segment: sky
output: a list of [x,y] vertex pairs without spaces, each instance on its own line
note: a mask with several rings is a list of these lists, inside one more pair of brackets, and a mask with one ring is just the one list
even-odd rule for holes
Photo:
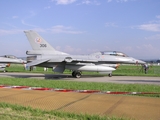
[[18,57],[23,57],[27,56],[25,51],[32,49],[24,33],[24,30],[33,30],[37,32],[49,43],[57,50],[71,54],[89,54],[100,51],[121,51],[129,56],[141,59],[160,59],[160,0],[0,0],[0,56],[5,54],[10,55],[14,55]]

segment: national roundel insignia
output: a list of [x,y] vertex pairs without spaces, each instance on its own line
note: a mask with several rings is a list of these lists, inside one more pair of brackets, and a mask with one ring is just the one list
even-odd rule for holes
[[35,40],[36,43],[41,43],[41,40],[38,36]]

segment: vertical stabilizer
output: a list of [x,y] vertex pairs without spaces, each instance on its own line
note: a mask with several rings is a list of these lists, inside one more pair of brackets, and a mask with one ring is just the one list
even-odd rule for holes
[[24,31],[24,32],[26,35],[30,43],[33,50],[53,50],[51,51],[56,50],[45,40],[37,33],[34,31],[30,30],[28,31]]

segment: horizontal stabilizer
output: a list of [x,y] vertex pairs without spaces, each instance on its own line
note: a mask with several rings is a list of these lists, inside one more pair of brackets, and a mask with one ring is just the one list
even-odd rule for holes
[[46,58],[48,59],[35,60],[31,62],[27,63],[27,66],[35,66],[41,64],[50,60],[51,59]]

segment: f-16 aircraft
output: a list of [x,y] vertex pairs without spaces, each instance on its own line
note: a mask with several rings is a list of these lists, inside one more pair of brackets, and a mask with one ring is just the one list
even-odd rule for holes
[[26,63],[26,61],[21,59],[19,59],[16,57],[12,55],[3,55],[5,56],[0,56],[0,71],[6,72],[5,68],[10,66],[11,63],[17,64],[21,64]]
[[90,71],[97,72],[105,74],[108,74],[111,78],[112,74],[112,71],[116,70],[117,64],[123,63],[130,64],[135,64],[140,63],[138,64],[142,64],[146,63],[142,61],[128,56],[125,54],[121,52],[115,51],[105,51],[97,52],[92,54],[86,55],[72,55],[62,52],[56,50],[46,41],[37,33],[34,31],[30,30],[28,31],[24,31],[30,43],[33,50],[27,51],[26,52],[27,55],[34,55],[34,59],[32,59],[28,64],[27,62],[27,66],[38,66],[52,68],[54,72],[58,72],[63,73],[65,69],[68,69],[72,71],[72,76],[78,78],[82,77],[81,76],[81,72],[84,71]]

